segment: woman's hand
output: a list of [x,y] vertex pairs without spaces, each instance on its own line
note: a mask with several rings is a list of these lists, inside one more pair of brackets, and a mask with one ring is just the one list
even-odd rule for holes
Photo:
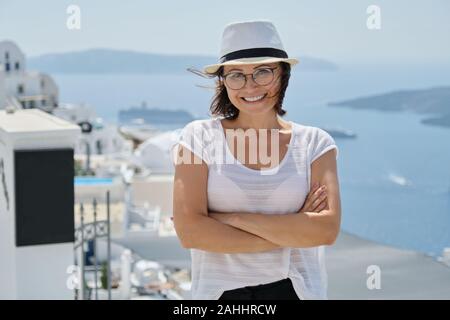
[[325,209],[326,209],[328,202],[326,190],[326,186],[324,185],[320,186],[318,182],[316,182],[313,186],[312,190],[309,193],[302,207],[299,211],[300,212],[319,212]]
[[[298,212],[315,212],[317,213],[327,208],[327,200],[326,185],[320,186],[319,183],[315,183],[312,189],[308,195],[305,201],[303,207]],[[234,213],[210,212],[208,216],[230,226],[234,226],[238,223],[239,213]]]

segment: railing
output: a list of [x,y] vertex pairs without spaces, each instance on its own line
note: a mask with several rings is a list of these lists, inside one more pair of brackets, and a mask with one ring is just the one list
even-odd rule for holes
[[86,299],[85,273],[86,271],[85,250],[85,244],[91,240],[93,243],[93,248],[94,282],[94,288],[95,300],[98,300],[98,280],[97,239],[100,238],[107,238],[107,282],[108,300],[111,300],[111,241],[110,218],[110,191],[108,190],[106,194],[106,206],[107,216],[106,220],[97,220],[97,201],[95,197],[92,204],[93,208],[93,222],[87,223],[84,222],[85,209],[83,203],[80,204],[80,225],[75,230],[74,252],[77,253],[79,268],[80,297],[81,301]]

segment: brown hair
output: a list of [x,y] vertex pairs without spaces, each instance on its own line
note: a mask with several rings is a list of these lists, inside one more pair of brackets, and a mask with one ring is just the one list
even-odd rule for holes
[[[216,80],[215,95],[214,95],[211,103],[210,110],[211,115],[215,116],[219,115],[231,120],[236,119],[239,114],[239,110],[231,102],[228,97],[227,90],[223,81],[222,74],[223,76],[223,65],[214,73],[210,75],[213,77],[218,77],[218,80]],[[280,62],[281,69],[282,71],[280,80],[281,82],[280,88],[277,94],[278,98],[277,102],[274,106],[278,115],[282,116],[287,112],[281,107],[284,99],[285,93],[289,83],[291,67],[288,63]]]

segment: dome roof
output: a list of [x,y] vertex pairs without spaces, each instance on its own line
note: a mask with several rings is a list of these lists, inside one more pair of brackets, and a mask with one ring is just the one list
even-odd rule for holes
[[178,140],[179,136],[181,133],[181,129],[176,129],[176,130],[164,132],[148,139],[136,148],[133,157],[133,162],[150,170],[154,173],[173,173],[174,169],[173,162],[171,158],[171,148]]

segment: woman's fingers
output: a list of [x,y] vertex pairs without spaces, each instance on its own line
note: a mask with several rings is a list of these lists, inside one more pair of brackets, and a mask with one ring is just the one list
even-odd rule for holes
[[305,206],[305,209],[310,207],[312,203],[315,199],[316,192],[319,190],[320,185],[317,181],[313,186],[312,190],[309,192],[305,201],[304,208]]
[[322,185],[321,187],[314,191],[314,195],[318,197],[319,196],[325,191],[326,191],[326,185]]
[[316,187],[318,188],[313,189],[308,195],[303,206],[300,211],[301,212],[317,212],[321,210],[323,210],[322,209],[318,207],[325,199],[326,201],[326,188],[320,188]]
[[323,192],[317,196],[315,196],[315,200],[313,202],[311,206],[314,212],[318,208],[320,204],[326,201],[327,195],[326,191]]
[[326,189],[327,189],[325,185],[320,186],[320,184],[319,183],[315,183],[312,189],[308,194],[304,204],[300,212],[318,212],[326,208],[327,206],[327,196]]
[[[310,192],[310,200],[311,206],[315,207],[314,206],[314,201],[315,201],[321,197],[326,190],[326,186],[324,185],[320,186],[322,187],[316,189],[316,190]],[[317,206],[317,203],[316,204]]]
[[327,200],[329,199],[325,198],[319,205],[317,208],[317,212],[319,212],[327,208],[328,201]]

